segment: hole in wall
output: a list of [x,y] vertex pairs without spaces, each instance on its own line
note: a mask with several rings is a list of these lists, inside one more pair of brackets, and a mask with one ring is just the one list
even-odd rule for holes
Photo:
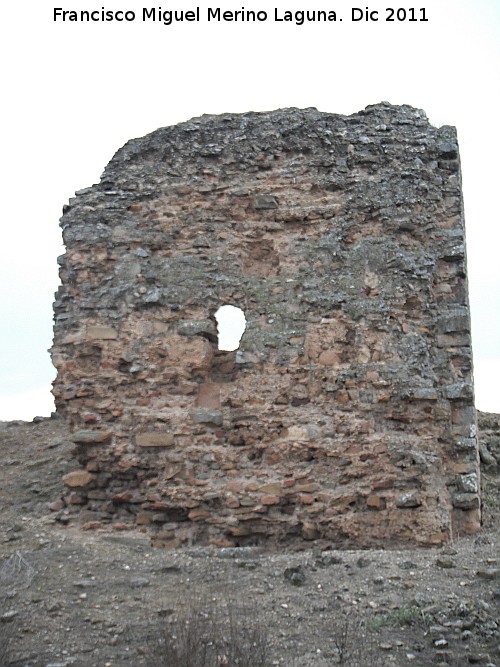
[[230,305],[223,305],[216,311],[215,316],[217,321],[218,335],[218,349],[225,351],[233,351],[238,349],[240,344],[241,339],[246,327],[246,320],[243,311],[238,307]]

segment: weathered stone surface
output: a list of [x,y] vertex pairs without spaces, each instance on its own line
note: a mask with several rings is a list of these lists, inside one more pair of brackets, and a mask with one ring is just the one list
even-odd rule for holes
[[215,324],[209,320],[204,321],[189,321],[181,322],[178,328],[178,332],[180,335],[189,336],[200,335],[215,340],[217,339],[217,330]]
[[472,397],[473,393],[472,384],[464,383],[455,383],[455,384],[444,387],[443,393],[445,397],[451,400],[467,399]]
[[217,410],[213,410],[205,408],[199,408],[192,411],[193,418],[196,423],[204,423],[213,424],[218,426],[222,425],[223,415],[221,411]]
[[479,481],[477,473],[474,472],[469,474],[462,474],[457,476],[456,481],[456,486],[459,491],[466,493],[479,493]]
[[415,508],[421,506],[422,503],[417,493],[413,492],[408,492],[410,493],[406,493],[399,495],[396,499],[396,506],[399,508]]
[[453,499],[453,506],[457,508],[464,509],[475,509],[479,508],[480,504],[479,497],[477,493],[460,492],[461,493],[455,493]]
[[106,326],[88,326],[86,333],[86,338],[94,340],[114,340],[118,338],[117,332],[112,327]]
[[113,434],[109,431],[88,431],[80,430],[73,433],[71,437],[73,442],[84,445],[101,444],[105,443],[111,440]]
[[255,197],[253,201],[253,205],[254,209],[259,210],[274,209],[278,208],[278,202],[275,196],[267,194],[262,194]]
[[[60,261],[62,285],[56,296],[53,360],[58,372],[54,387],[57,410],[69,419],[76,433],[77,456],[94,479],[92,495],[75,491],[64,501],[84,516],[78,503],[89,502],[89,510],[127,527],[133,519],[156,535],[153,542],[179,545],[188,542],[234,545],[321,540],[341,546],[388,546],[388,525],[391,543],[436,544],[479,527],[479,479],[460,173],[455,129],[449,127],[433,128],[421,110],[381,103],[349,117],[296,109],[257,114],[206,116],[131,141],[116,154],[97,185],[79,192],[66,207],[62,222],[66,253]],[[238,351],[219,351],[215,312],[225,303],[243,309],[247,323]]]
[[490,469],[500,469],[500,415],[491,413],[478,412],[479,439],[480,449],[480,455],[482,463]]
[[367,499],[367,507],[376,510],[386,509],[386,502],[385,498],[375,495],[370,495]]
[[174,445],[174,436],[172,433],[164,432],[148,432],[136,435],[136,444],[140,447],[170,447]]
[[455,446],[457,450],[465,451],[469,450],[475,451],[477,448],[477,438],[471,438],[461,437],[455,442]]

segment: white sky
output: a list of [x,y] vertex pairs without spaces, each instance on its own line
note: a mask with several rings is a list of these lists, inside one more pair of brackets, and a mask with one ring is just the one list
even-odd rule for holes
[[[324,112],[351,113],[383,100],[425,109],[434,125],[450,124],[458,127],[463,172],[474,349],[476,403],[479,409],[500,412],[500,294],[498,194],[500,143],[500,2],[496,0],[421,0],[418,4],[386,3],[396,7],[425,7],[429,22],[385,22],[385,2],[369,3],[370,10],[379,10],[379,22],[351,22],[350,8],[367,4],[339,0],[329,5],[321,0],[307,5],[306,0],[230,2],[174,1],[163,9],[201,8],[202,22],[168,25],[141,22],[142,7],[154,6],[138,0],[68,3],[64,0],[28,0],[3,5],[0,33],[2,72],[2,195],[0,239],[0,419],[28,419],[51,412],[50,383],[55,374],[46,351],[52,340],[52,300],[58,283],[56,257],[63,252],[58,222],[63,204],[78,190],[97,182],[107,162],[127,140],[204,113],[240,112],[314,106]],[[74,9],[136,10],[138,17],[134,23],[53,23],[53,6]],[[267,23],[206,23],[207,6],[234,9],[268,10]],[[281,17],[285,10],[334,9],[342,22],[298,25],[274,21],[274,6]]]
[[238,349],[241,339],[246,327],[246,320],[243,311],[238,307],[227,304],[220,307],[214,315],[217,321],[218,337],[218,350],[233,351]]

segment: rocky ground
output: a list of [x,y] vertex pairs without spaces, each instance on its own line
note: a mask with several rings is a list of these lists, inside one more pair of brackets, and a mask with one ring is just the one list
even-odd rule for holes
[[[75,468],[66,426],[60,419],[43,419],[34,423],[0,422],[1,467],[0,472],[0,666],[43,667],[200,666],[181,657],[174,661],[168,653],[169,642],[193,655],[214,616],[225,634],[232,634],[240,648],[248,641],[256,642],[248,667],[283,665],[292,667],[440,665],[500,665],[500,598],[499,459],[492,434],[483,453],[484,528],[476,538],[459,538],[453,545],[437,550],[377,551],[341,551],[266,552],[255,548],[227,549],[195,548],[172,550],[152,549],[146,536],[138,532],[81,532],[77,527],[60,525],[47,507],[61,494],[63,474]],[[183,633],[178,618],[190,618],[195,635]],[[232,664],[221,648],[215,664]]]

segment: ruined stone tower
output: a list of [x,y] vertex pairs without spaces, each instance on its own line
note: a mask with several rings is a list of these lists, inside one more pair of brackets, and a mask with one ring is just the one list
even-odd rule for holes
[[[79,192],[66,208],[61,222],[67,251],[60,261],[62,283],[55,305],[55,335],[52,356],[59,373],[53,387],[58,412],[70,420],[80,468],[65,477],[67,509],[91,527],[107,523],[145,527],[158,543],[299,544],[306,540],[326,540],[336,546],[394,546],[406,543],[437,544],[479,527],[479,484],[460,169],[455,129],[431,127],[422,111],[383,103],[346,117],[310,109],[202,117],[127,143],[108,165],[99,184]],[[219,351],[215,312],[225,303],[241,308],[248,322],[238,350]]]

